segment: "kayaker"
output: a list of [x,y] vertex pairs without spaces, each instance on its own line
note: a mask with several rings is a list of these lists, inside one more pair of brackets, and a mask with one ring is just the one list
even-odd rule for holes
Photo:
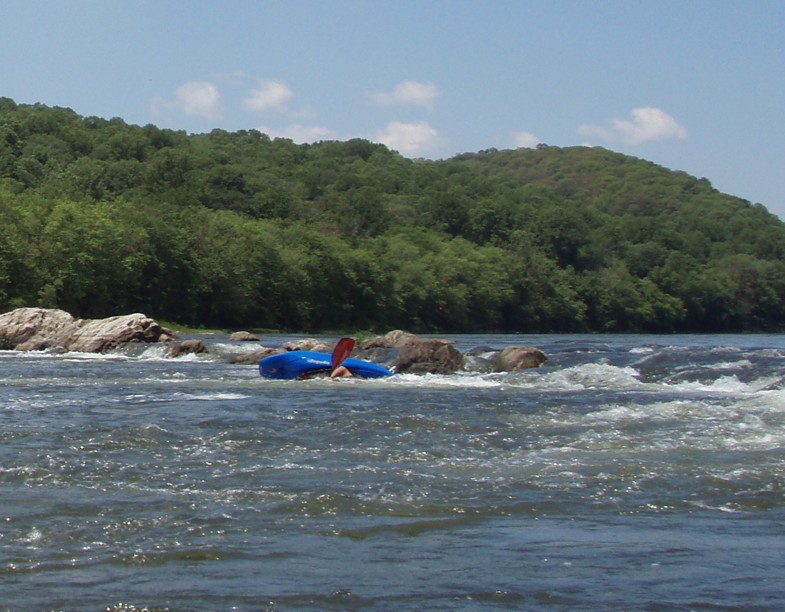
[[353,375],[349,369],[342,365],[340,365],[333,370],[330,375],[330,378],[349,377],[353,377]]

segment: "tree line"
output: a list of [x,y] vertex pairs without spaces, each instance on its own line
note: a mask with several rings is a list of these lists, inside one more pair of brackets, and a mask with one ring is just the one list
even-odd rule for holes
[[785,225],[762,206],[720,193],[708,181],[599,148],[553,147],[463,154],[444,161],[409,160],[379,144],[360,139],[300,145],[253,130],[196,134],[128,124],[117,118],[82,117],[70,109],[22,104],[0,97],[0,311],[22,306],[57,307],[87,318],[139,311],[163,320],[194,326],[266,328],[304,331],[403,328],[421,332],[734,331],[781,330],[785,318]]

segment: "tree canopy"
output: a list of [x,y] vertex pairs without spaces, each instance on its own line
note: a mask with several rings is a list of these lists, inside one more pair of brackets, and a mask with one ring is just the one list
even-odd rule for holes
[[86,318],[138,311],[168,321],[197,326],[314,330],[406,328],[415,331],[477,332],[624,331],[757,331],[782,329],[785,322],[785,225],[761,205],[717,192],[708,181],[600,148],[554,147],[471,153],[440,161],[409,160],[379,144],[360,139],[300,145],[251,130],[197,134],[129,124],[118,118],[81,117],[70,109],[22,104],[0,97],[0,311],[22,306],[59,307]]

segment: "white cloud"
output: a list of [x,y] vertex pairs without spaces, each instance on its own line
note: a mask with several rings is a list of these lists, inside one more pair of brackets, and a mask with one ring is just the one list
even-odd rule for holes
[[221,117],[222,113],[220,102],[220,95],[216,86],[209,82],[195,82],[187,82],[175,91],[176,105],[182,109],[187,115],[212,119],[217,119]]
[[514,136],[514,142],[516,148],[534,148],[542,142],[536,135],[529,132],[521,131],[523,132],[517,132]]
[[315,126],[307,126],[299,124],[293,124],[281,130],[276,130],[266,127],[258,127],[259,131],[268,135],[272,138],[287,138],[299,144],[318,142],[316,141],[336,139],[335,133],[326,128]]
[[405,155],[420,155],[430,150],[437,144],[438,132],[426,122],[422,121],[417,123],[405,123],[394,121],[389,123],[385,129],[377,132],[376,137],[377,141]]
[[687,131],[674,118],[662,110],[651,107],[643,107],[632,110],[632,120],[612,119],[610,128],[589,124],[581,125],[578,130],[579,135],[590,137],[598,137],[610,142],[621,142],[627,144],[641,144],[647,142],[687,138]]
[[290,112],[286,104],[293,96],[293,93],[287,85],[278,81],[260,80],[258,88],[252,90],[249,95],[244,101],[245,108],[252,111],[261,112],[271,110],[279,112]]
[[438,88],[432,83],[421,83],[410,80],[406,80],[397,84],[392,92],[378,92],[370,95],[373,102],[379,106],[408,105],[423,106],[431,111],[434,107],[439,94]]

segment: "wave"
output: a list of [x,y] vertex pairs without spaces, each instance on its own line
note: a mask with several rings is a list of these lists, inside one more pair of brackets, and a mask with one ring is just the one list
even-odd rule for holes
[[[606,363],[587,363],[563,368],[552,367],[501,373],[461,372],[449,375],[433,374],[399,374],[385,379],[367,380],[356,378],[336,381],[322,378],[305,381],[290,381],[289,384],[348,384],[394,386],[480,388],[522,387],[555,390],[580,390],[601,389],[610,391],[666,389],[688,391],[708,391],[738,393],[758,391],[782,381],[783,377],[760,372],[758,376],[743,380],[735,374],[727,373],[729,368],[721,364],[716,368],[709,367],[698,370],[693,369],[651,377],[644,369],[628,365],[614,365]],[[747,363],[740,363],[739,367],[747,367]]]

